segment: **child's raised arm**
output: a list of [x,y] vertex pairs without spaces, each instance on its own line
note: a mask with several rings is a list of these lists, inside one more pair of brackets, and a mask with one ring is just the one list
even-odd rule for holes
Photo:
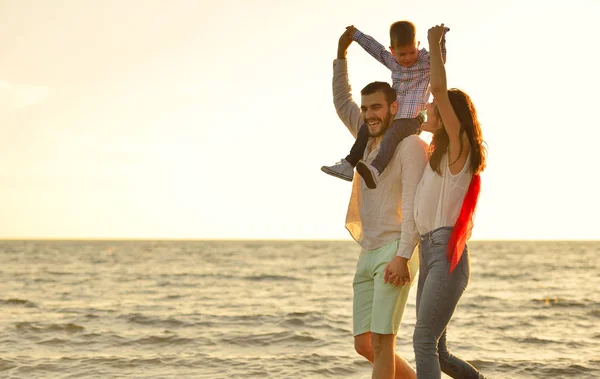
[[398,69],[399,65],[389,51],[372,37],[364,34],[357,29],[353,25],[346,28],[351,31],[354,41],[358,42],[361,47],[372,56],[381,63],[391,70]]

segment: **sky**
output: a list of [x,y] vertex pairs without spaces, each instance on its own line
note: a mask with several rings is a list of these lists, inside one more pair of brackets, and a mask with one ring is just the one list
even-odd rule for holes
[[[600,85],[597,21],[600,0],[555,1],[517,0],[486,2],[473,0],[413,2],[404,1],[270,0],[235,1],[79,0],[51,1],[0,0],[0,238],[285,239],[350,239],[343,223],[352,185],[324,174],[319,169],[346,156],[353,139],[336,115],[331,96],[332,65],[340,35],[350,23],[389,46],[388,25],[399,20],[413,21],[422,47],[427,47],[427,28],[443,22],[451,29],[447,37],[448,58],[446,67],[449,86],[461,88],[471,96],[477,108],[489,152],[473,240],[600,240],[597,162],[600,120],[596,112]],[[354,43],[348,51],[349,74],[356,102],[361,88],[374,80],[391,81],[389,71]]]

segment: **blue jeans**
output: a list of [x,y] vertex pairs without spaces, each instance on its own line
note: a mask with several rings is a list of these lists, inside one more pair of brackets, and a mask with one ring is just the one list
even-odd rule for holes
[[446,330],[457,304],[468,284],[470,273],[470,261],[469,252],[466,246],[460,261],[452,273],[449,273],[449,264],[446,253],[447,246],[452,227],[443,227],[432,231],[420,237],[420,270],[416,303],[417,313],[417,320],[413,337],[413,343],[416,361],[418,379],[441,379],[441,371],[453,378],[477,379],[485,378],[473,366],[448,352],[446,341]]

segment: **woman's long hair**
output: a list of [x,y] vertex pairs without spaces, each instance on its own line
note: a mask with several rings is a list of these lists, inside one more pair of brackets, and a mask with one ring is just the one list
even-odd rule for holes
[[[476,110],[469,96],[464,92],[456,88],[448,89],[448,94],[450,102],[457,116],[460,123],[460,144],[459,157],[464,148],[462,135],[464,130],[467,136],[471,146],[470,164],[472,173],[477,174],[483,171],[486,165],[486,156],[487,154],[482,135],[480,124],[478,120]],[[431,153],[430,160],[430,165],[432,169],[441,175],[441,168],[440,166],[442,158],[446,153],[449,145],[449,137],[445,128],[441,128],[434,133],[430,148]],[[439,112],[436,107],[436,114],[441,118]]]

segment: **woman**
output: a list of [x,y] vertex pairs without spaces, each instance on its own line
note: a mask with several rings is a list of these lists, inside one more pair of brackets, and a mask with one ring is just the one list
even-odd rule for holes
[[446,329],[458,302],[469,281],[470,270],[469,253],[466,244],[472,225],[472,219],[479,191],[479,173],[484,169],[486,153],[476,111],[468,95],[457,89],[447,89],[446,74],[442,58],[440,44],[444,29],[444,24],[431,28],[428,33],[431,65],[431,91],[435,100],[426,106],[427,120],[423,125],[423,130],[434,133],[430,148],[430,159],[418,188],[415,200],[415,219],[420,238],[420,273],[417,296],[417,321],[413,339],[417,368],[417,379],[441,378],[441,371],[454,378],[485,378],[473,366],[449,353],[446,346]]

